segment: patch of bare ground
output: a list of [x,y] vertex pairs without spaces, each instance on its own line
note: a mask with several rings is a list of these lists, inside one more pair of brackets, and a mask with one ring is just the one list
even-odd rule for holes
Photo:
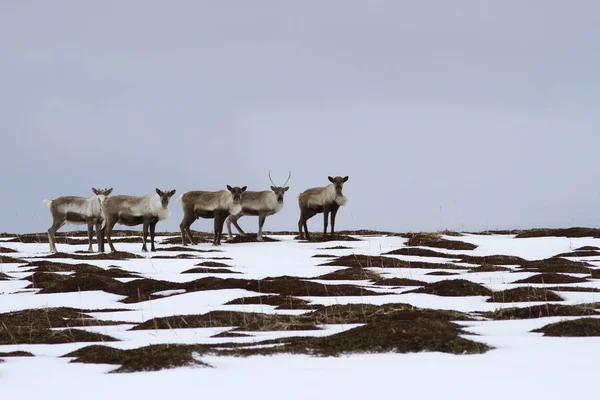
[[482,285],[463,279],[456,279],[454,280],[444,280],[437,282],[427,284],[421,288],[406,293],[423,293],[441,296],[490,296],[493,292]]
[[324,235],[321,233],[312,233],[309,240],[304,239],[300,240],[298,236],[294,237],[294,240],[298,240],[302,243],[318,243],[334,241],[361,241],[361,239],[350,236],[337,233],[333,235],[329,234]]
[[581,283],[589,281],[584,278],[580,278],[558,273],[542,273],[544,274],[539,274],[523,279],[513,282],[514,283],[528,283],[551,284],[560,284]]
[[214,268],[200,267],[196,267],[198,268],[194,268],[183,271],[182,274],[191,273],[204,273],[217,274],[217,273],[224,274],[222,273],[231,274],[241,274],[241,272],[232,271],[232,270],[225,268]]
[[574,250],[576,251],[600,251],[600,247],[592,246],[582,246],[584,247],[580,247],[576,249]]
[[0,357],[33,357],[34,355],[32,353],[24,351],[15,351],[13,352],[0,352]]
[[326,247],[322,248],[318,248],[317,250],[350,250],[353,248],[351,247],[343,246],[339,245],[341,246]]
[[335,259],[319,265],[322,266],[339,266],[355,268],[407,268],[430,269],[468,270],[468,267],[459,266],[451,263],[434,263],[402,260],[390,257],[380,256],[371,256],[365,255],[353,254],[349,255],[341,256]]
[[156,251],[177,252],[192,252],[203,253],[222,252],[220,251],[211,250],[197,249],[193,248],[190,246],[171,246],[169,247],[158,247],[157,246]]
[[27,261],[21,259],[8,256],[0,254],[0,264],[8,263],[12,263],[21,264],[27,263]]
[[12,280],[12,278],[8,275],[4,273],[0,272],[0,281],[7,280]]
[[109,364],[119,365],[121,366],[110,373],[125,373],[147,371],[155,371],[180,367],[192,366],[199,367],[210,367],[210,365],[196,359],[193,354],[193,347],[186,345],[160,344],[129,350],[123,350],[101,345],[88,346],[62,356],[63,357],[75,357],[71,362],[78,363],[86,363]]
[[[196,243],[209,243],[213,241],[214,237],[212,233],[200,232],[192,232],[192,237]],[[182,245],[182,239],[180,234],[162,240],[160,244],[175,244]]]
[[228,338],[247,337],[252,337],[252,335],[250,335],[233,331],[226,331],[218,334],[212,335],[211,338]]
[[593,250],[582,250],[580,251],[576,250],[576,251],[564,253],[560,253],[552,257],[575,257],[573,258],[580,257],[595,257],[600,256],[600,252]]
[[463,255],[450,254],[436,251],[429,249],[425,249],[417,247],[404,247],[384,253],[386,255],[403,255],[408,256],[431,257],[455,259],[457,260],[460,259]]
[[13,249],[5,247],[0,246],[0,253],[17,253],[17,251]]
[[557,286],[553,287],[547,287],[548,290],[556,291],[573,292],[581,292],[596,293],[600,293],[600,289],[598,288],[587,287],[575,286]]
[[126,260],[130,259],[145,258],[143,257],[129,252],[117,251],[119,252],[97,253],[86,253],[85,255],[80,253],[69,253],[69,254],[60,252],[33,258],[52,259],[63,259],[86,260]]
[[75,329],[54,330],[50,328],[66,328],[86,326],[111,325],[119,324],[119,322],[97,320],[77,310],[68,308],[51,308],[47,309],[34,309],[0,314],[0,344],[53,344],[77,342],[105,342],[118,340],[109,336]]
[[364,268],[344,268],[339,270],[326,274],[318,276],[311,279],[328,280],[368,280],[372,281],[381,280],[382,276],[378,273]]
[[460,275],[460,274],[455,272],[441,271],[433,271],[425,274],[425,275],[438,276],[449,276]]
[[384,278],[386,279],[381,279],[374,282],[374,285],[387,286],[422,286],[426,285],[426,282],[405,278]]
[[199,259],[203,258],[197,255],[196,255],[184,253],[179,253],[181,254],[173,255],[161,255],[153,256],[150,258],[155,259]]
[[573,261],[558,257],[541,260],[524,261],[518,271],[546,273],[563,273],[586,274],[591,274],[591,277],[598,276],[598,271],[593,270],[593,265],[582,261]]
[[587,237],[596,238],[600,238],[600,229],[581,227],[574,227],[572,228],[547,229],[543,228],[539,229],[534,229],[523,231],[516,235],[516,238],[526,238],[549,237],[561,237],[580,238]]
[[481,313],[482,316],[493,320],[526,319],[539,318],[553,316],[576,316],[599,315],[600,314],[596,309],[600,306],[596,303],[592,303],[590,304],[567,305],[557,304],[545,304],[519,308],[515,307],[501,309],[491,312],[485,312]]
[[501,255],[477,256],[464,255],[460,255],[460,261],[465,263],[476,264],[506,265],[521,265],[527,261],[522,258],[517,256]]
[[238,298],[225,303],[226,305],[245,304],[251,305],[260,304],[274,306],[278,309],[311,309],[316,308],[310,302],[293,296],[273,295],[266,295],[264,296],[257,296]]
[[234,327],[238,330],[245,331],[280,331],[303,330],[318,330],[317,326],[302,316],[275,314],[269,314],[245,312],[227,311],[212,311],[208,313],[199,315],[184,315],[151,319],[130,329],[131,330],[171,329],[182,328],[232,327]]
[[262,237],[262,241],[258,241],[257,234],[251,233],[248,234],[235,236],[231,239],[227,239],[226,243],[234,244],[239,243],[251,243],[272,242],[280,242],[280,240],[265,236]]
[[499,266],[489,264],[485,264],[471,269],[467,272],[473,273],[480,272],[508,272],[512,271],[510,268]]
[[325,254],[317,254],[315,255],[314,255],[310,258],[334,258],[339,257],[335,255]]
[[231,266],[227,264],[213,261],[206,261],[193,265],[196,266],[200,267],[217,268],[230,268]]
[[411,235],[406,243],[407,246],[421,246],[447,249],[454,250],[473,250],[477,248],[477,246],[473,244],[456,240],[451,240],[442,238],[440,233],[417,233]]
[[576,320],[563,321],[547,325],[541,328],[533,330],[532,332],[542,333],[546,336],[559,337],[593,337],[600,336],[600,319],[594,318],[581,318]]
[[563,301],[564,299],[554,292],[545,288],[527,287],[520,287],[516,288],[493,292],[491,297],[486,301],[489,302],[507,303],[516,302],[536,302],[559,301]]

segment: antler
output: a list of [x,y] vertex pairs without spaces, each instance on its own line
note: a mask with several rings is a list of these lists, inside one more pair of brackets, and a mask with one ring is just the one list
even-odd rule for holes
[[277,187],[277,186],[273,181],[271,177],[271,171],[269,171],[269,178],[271,182],[273,185],[273,186]]
[[291,177],[291,171],[289,171],[289,173],[288,177],[286,181],[283,185],[284,188]]

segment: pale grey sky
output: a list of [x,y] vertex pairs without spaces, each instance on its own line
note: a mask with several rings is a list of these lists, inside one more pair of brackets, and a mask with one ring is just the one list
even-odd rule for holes
[[[284,211],[267,219],[265,230],[296,230],[298,217],[297,194],[308,187],[327,185],[327,175],[350,175],[345,189],[349,202],[338,214],[337,229],[365,228],[398,231],[450,229],[464,230],[600,225],[600,194],[596,177],[600,168],[600,55],[600,3],[596,1],[400,1],[314,0],[304,1],[37,1],[5,0],[0,2],[0,112],[2,191],[0,213],[0,232],[43,232],[52,221],[42,199],[66,195],[90,196],[92,187],[114,187],[114,194],[144,195],[160,188],[177,190],[176,197],[189,190],[219,190],[228,185],[247,185],[250,190],[269,189],[268,170],[281,183],[292,170]],[[170,220],[158,224],[157,230],[177,230],[183,213],[174,200]],[[254,233],[258,227],[256,217],[243,217],[239,225]],[[198,220],[193,230],[211,231],[212,220]],[[321,214],[308,222],[312,231],[322,229]]]

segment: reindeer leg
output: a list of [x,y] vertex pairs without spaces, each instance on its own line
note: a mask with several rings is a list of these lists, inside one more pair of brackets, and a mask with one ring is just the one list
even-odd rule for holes
[[219,238],[219,227],[221,223],[221,216],[220,212],[216,211],[215,210],[214,217],[214,235],[213,246],[217,246],[220,245]]
[[265,213],[260,213],[259,216],[259,224],[257,238],[258,241],[262,241],[263,240],[262,235],[262,231],[264,223],[265,223],[266,215]]
[[328,224],[328,220],[330,211],[329,208],[325,208],[323,209],[324,221],[324,227],[323,236],[326,236]]
[[333,207],[331,213],[331,235],[333,235],[334,234],[335,224],[336,215],[339,209],[339,206],[335,207]]
[[157,222],[158,221],[152,221],[149,226],[150,230],[151,249],[152,252],[156,251],[155,246],[154,237],[155,239],[155,229]]
[[307,221],[311,218],[317,214],[317,212],[311,209],[308,209],[306,213],[306,217],[304,221],[304,228],[306,239],[306,240],[310,240],[310,235],[308,230]]
[[231,224],[232,223],[241,235],[245,235],[245,233],[241,227],[239,225],[237,221],[243,216],[238,214],[237,216],[229,215],[226,220],[228,224],[228,230],[230,238],[231,239],[232,238],[230,226]]
[[116,250],[112,242],[112,240],[111,236],[113,228],[117,221],[115,218],[114,222],[111,218],[107,218],[103,230],[105,233],[107,241],[111,250],[111,252],[115,253],[117,251]]
[[187,246],[186,239],[186,234],[188,238],[190,243],[194,245],[196,244],[193,239],[190,229],[191,224],[195,221],[195,219],[192,214],[185,213],[182,221],[180,224],[180,228],[181,232],[182,242],[184,246]]
[[88,234],[88,239],[89,243],[88,252],[93,252],[92,244],[93,232],[93,220],[92,218],[88,218],[87,222]]
[[57,253],[57,251],[55,243],[55,235],[56,231],[62,227],[66,222],[64,219],[55,219],[53,222],[52,226],[48,229],[48,233],[50,252],[53,253]]
[[98,252],[100,253],[104,253],[104,231],[102,228],[102,219],[101,221],[100,219],[96,221],[95,225],[97,240]]
[[143,224],[143,243],[142,250],[143,252],[147,252],[147,245],[146,247],[148,233],[149,221],[146,219],[144,219]]

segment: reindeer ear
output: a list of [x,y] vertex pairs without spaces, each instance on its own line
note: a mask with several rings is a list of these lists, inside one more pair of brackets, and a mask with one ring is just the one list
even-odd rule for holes
[[157,188],[155,189],[157,194],[160,195],[161,195],[161,193],[160,189]]
[[276,191],[276,187],[274,186],[270,186],[270,187],[272,191]]
[[242,192],[246,191],[247,187],[248,186],[245,186],[241,188],[241,192]]
[[343,179],[344,182],[348,181],[349,177],[350,176],[345,176]]
[[231,186],[229,185],[227,185],[227,189],[230,191],[232,191],[233,190]]
[[111,192],[112,194],[113,189],[114,188],[111,188],[107,189],[107,190],[105,195],[108,196]]
[[288,187],[284,187],[283,190],[285,192],[290,188]]
[[173,196],[176,192],[176,190],[172,190],[171,192],[170,190],[170,196]]
[[98,190],[96,188],[92,188],[92,192],[97,195],[98,194]]
[[332,183],[334,183],[334,178],[333,178],[330,176],[328,176],[328,180]]

